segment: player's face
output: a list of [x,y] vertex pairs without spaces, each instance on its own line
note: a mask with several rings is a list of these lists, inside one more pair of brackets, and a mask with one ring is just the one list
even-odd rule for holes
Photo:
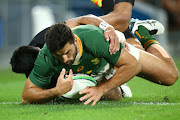
[[56,58],[57,58],[64,64],[69,66],[73,64],[75,60],[77,53],[77,46],[76,48],[75,44],[70,44],[68,43],[64,46],[65,47],[54,54]]

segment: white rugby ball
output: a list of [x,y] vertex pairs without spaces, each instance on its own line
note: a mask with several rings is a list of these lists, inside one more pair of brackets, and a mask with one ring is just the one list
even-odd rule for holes
[[97,84],[97,83],[94,78],[90,77],[89,75],[81,74],[74,74],[73,77],[74,83],[72,88],[70,92],[69,90],[69,92],[65,94],[60,97],[61,100],[75,100],[79,101],[79,98],[83,95],[81,95],[78,93],[87,87],[90,86],[96,86]]

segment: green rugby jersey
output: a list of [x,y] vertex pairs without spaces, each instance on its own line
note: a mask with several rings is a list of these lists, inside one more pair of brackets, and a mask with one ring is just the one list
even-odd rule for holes
[[[96,74],[102,70],[108,62],[112,65],[115,65],[120,56],[121,50],[116,53],[117,54],[111,55],[110,56],[109,49],[109,44],[110,43],[105,40],[103,31],[99,28],[95,26],[91,25],[83,25],[77,27],[73,29],[73,33],[78,37],[80,45],[80,51],[76,58],[75,62],[74,64],[70,66],[66,66],[61,63],[57,58],[53,56],[49,50],[48,50],[46,44],[40,52],[35,62],[34,67],[29,77],[32,83],[39,87],[44,88],[45,88],[49,85],[51,81],[51,77],[54,75],[56,76],[60,74],[62,68],[65,68],[67,72],[68,71],[72,68],[74,74],[78,73],[89,74]],[[123,46],[121,43],[120,47],[123,48]]]

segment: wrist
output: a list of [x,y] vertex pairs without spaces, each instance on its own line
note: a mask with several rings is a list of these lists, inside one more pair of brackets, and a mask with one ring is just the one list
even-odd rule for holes
[[63,94],[62,90],[60,90],[56,87],[54,88],[53,89],[53,90],[55,94],[56,97],[59,97],[63,95]]
[[103,95],[107,92],[109,91],[106,86],[102,84],[102,85],[97,86],[99,91],[101,91],[101,92]]
[[111,30],[115,31],[115,28],[111,25],[107,27],[105,31]]
[[106,29],[112,29],[113,28],[114,30],[114,27],[106,22],[104,21],[99,24],[99,28],[100,28],[104,31],[106,31]]

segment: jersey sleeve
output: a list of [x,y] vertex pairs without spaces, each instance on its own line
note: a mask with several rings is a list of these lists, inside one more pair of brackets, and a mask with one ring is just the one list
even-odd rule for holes
[[124,45],[120,44],[120,50],[115,53],[116,54],[111,54],[109,53],[109,49],[105,51],[104,50],[104,54],[103,58],[109,63],[114,66],[115,66],[121,54],[121,49],[122,51],[123,46]]
[[29,76],[30,81],[37,86],[41,88],[47,88],[47,87],[51,81],[51,77],[53,76],[51,68],[48,64],[46,58],[43,53],[40,52],[35,62],[34,67]]

